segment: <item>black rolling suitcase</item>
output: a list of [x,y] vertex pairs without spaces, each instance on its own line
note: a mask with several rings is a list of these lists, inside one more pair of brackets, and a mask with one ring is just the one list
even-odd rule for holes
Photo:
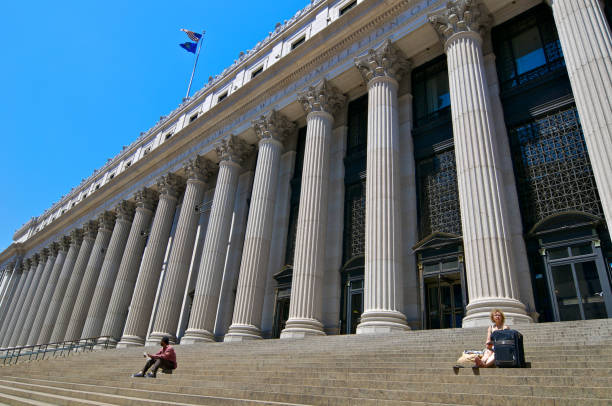
[[525,367],[525,361],[523,343],[523,338],[522,334],[515,330],[497,330],[492,333],[491,338],[494,344],[495,362],[496,367],[516,368],[521,367]]

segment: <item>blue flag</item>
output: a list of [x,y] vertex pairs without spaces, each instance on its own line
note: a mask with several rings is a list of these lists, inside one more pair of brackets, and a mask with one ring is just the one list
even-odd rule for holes
[[180,45],[180,46],[189,52],[194,53],[195,55],[197,47],[197,43],[190,42],[186,42],[178,45]]

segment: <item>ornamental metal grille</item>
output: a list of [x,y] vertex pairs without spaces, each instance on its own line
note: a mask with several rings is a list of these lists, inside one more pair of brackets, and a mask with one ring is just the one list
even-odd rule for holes
[[434,232],[443,232],[458,235],[462,234],[455,158],[454,149],[438,152],[432,157],[418,162],[419,190],[419,223],[420,239],[424,238]]
[[345,216],[344,258],[345,262],[354,257],[365,253],[365,221],[366,199],[365,192],[366,188],[365,181],[348,186],[346,191]]
[[530,228],[539,221],[551,215],[566,211],[581,211],[599,216],[603,213],[585,143],[576,107],[572,106],[510,129],[510,133],[513,157],[517,178],[517,183],[523,220],[526,228]]

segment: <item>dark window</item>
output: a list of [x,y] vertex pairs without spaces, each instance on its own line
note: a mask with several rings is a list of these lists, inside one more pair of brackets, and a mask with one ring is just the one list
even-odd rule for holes
[[576,108],[572,106],[549,114],[511,128],[509,132],[517,181],[519,198],[524,225],[528,230],[539,221],[551,215],[567,211],[580,211],[603,217],[602,209]]
[[218,96],[218,103],[225,99],[228,95],[228,92],[227,91]]
[[300,45],[305,42],[305,36],[303,36],[298,39],[299,40],[294,41],[291,45],[291,50],[293,50],[297,48]]
[[422,239],[434,232],[443,232],[458,235],[462,234],[457,179],[456,166],[454,149],[452,148],[441,151],[435,152],[434,156],[421,160],[417,162],[419,216],[419,238]]
[[98,190],[100,188],[100,184],[97,184],[95,188],[95,190]]
[[263,66],[260,67],[252,72],[251,74],[251,78],[253,78],[257,76],[258,75],[263,72]]
[[167,140],[173,136],[173,134],[174,133],[170,132],[169,133],[165,135],[165,140]]
[[446,57],[444,56],[432,62],[416,69],[413,74],[414,94],[414,105],[415,127],[419,126],[434,119],[447,115],[450,110],[450,98],[448,76]]
[[116,176],[115,175],[114,173],[110,175],[110,179],[112,179]]
[[189,124],[190,123],[194,121],[198,118],[198,114],[197,113],[193,115],[192,115],[189,120]]
[[541,78],[554,71],[564,68],[565,64],[555,24],[549,7],[541,5],[495,28],[492,32],[497,63],[498,74],[500,79],[502,91],[521,86],[536,79]]
[[131,161],[128,161],[125,166],[127,167],[125,168],[130,167],[131,163]]
[[341,8],[339,12],[339,16],[341,16],[343,15],[349,10],[356,6],[357,2],[358,1],[354,0]]
[[84,195],[83,193],[82,199],[85,199],[87,196],[86,192]]

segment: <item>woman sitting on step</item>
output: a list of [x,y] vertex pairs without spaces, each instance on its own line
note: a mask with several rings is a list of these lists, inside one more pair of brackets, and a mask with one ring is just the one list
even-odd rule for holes
[[509,329],[509,327],[504,324],[505,318],[504,313],[499,309],[493,309],[490,314],[490,319],[494,324],[488,328],[487,338],[486,340],[484,354],[480,357],[476,357],[475,360],[476,367],[488,367],[493,366],[495,358],[493,343],[491,336],[494,331],[501,330]]

